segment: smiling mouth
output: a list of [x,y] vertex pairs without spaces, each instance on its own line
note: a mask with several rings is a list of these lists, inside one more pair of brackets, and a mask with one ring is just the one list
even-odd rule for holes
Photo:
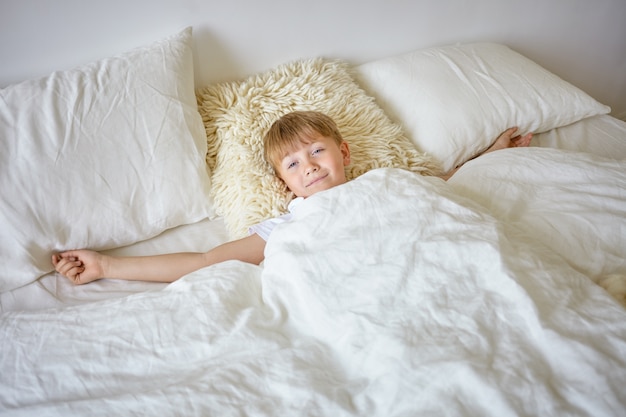
[[314,185],[324,179],[327,178],[328,174],[318,177],[311,182],[306,185],[305,187],[307,188]]

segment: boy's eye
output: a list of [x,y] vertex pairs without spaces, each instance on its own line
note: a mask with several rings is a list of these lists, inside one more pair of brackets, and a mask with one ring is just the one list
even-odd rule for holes
[[297,164],[297,162],[293,161],[295,162],[292,162],[287,165],[287,169],[289,169],[295,167]]
[[323,148],[320,148],[316,149],[311,153],[315,155],[316,154],[318,154],[322,152],[323,150]]

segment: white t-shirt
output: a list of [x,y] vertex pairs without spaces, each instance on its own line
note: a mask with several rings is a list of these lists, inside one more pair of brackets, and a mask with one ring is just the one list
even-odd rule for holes
[[270,218],[250,227],[249,232],[250,235],[256,233],[266,241],[267,241],[271,233],[278,224],[284,223],[290,220],[293,216],[293,211],[300,202],[305,199],[302,197],[297,197],[290,202],[288,206],[289,212],[275,218]]

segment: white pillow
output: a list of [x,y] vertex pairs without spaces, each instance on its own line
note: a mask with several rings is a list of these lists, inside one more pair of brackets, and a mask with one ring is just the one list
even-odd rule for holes
[[142,48],[72,70],[56,72],[45,78],[19,83],[0,90],[0,187],[2,194],[0,205],[0,291],[4,292],[27,284],[53,269],[50,258],[53,252],[84,247],[98,250],[122,246],[152,237],[171,227],[195,222],[214,214],[209,198],[210,182],[205,163],[206,137],[195,99],[190,27],[176,35]]
[[355,68],[357,79],[368,93],[374,96],[391,119],[401,124],[419,150],[431,154],[442,163],[442,168],[447,171],[484,150],[508,127],[519,126],[518,133],[541,132],[569,124],[590,116],[609,113],[610,108],[598,102],[582,91],[528,59],[503,45],[491,43],[478,43],[465,45],[430,48],[363,64]]

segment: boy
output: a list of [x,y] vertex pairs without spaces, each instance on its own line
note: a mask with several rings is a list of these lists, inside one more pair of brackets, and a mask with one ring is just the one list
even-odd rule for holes
[[[272,166],[276,174],[297,197],[290,205],[290,210],[300,201],[318,192],[346,183],[344,167],[350,164],[350,153],[348,143],[344,142],[332,118],[318,112],[293,112],[282,117],[274,123],[264,138],[264,157]],[[178,253],[139,257],[113,257],[87,250],[73,250],[53,255],[52,260],[56,270],[76,284],[83,284],[106,277],[130,280],[138,280],[158,282],[172,282],[189,273],[204,267],[228,260],[238,260],[259,265],[263,261],[266,241],[274,226],[289,219],[290,213],[275,219],[270,219],[252,227],[250,236],[223,244],[205,253]],[[509,128],[497,138],[494,144],[482,154],[509,147],[528,146],[533,134],[512,137],[518,128]],[[446,180],[456,172],[457,168],[441,177]]]

